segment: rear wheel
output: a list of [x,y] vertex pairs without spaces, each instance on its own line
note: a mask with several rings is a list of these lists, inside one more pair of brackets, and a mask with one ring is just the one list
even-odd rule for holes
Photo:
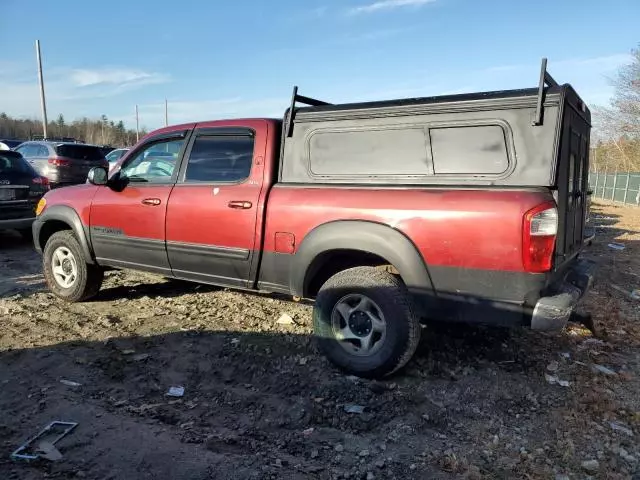
[[382,377],[393,373],[404,366],[414,354],[419,341],[421,328],[418,317],[414,314],[410,297],[405,285],[397,276],[374,267],[357,267],[340,272],[329,279],[321,288],[316,299],[314,310],[314,328],[319,347],[331,362],[347,372],[364,377]]
[[46,282],[51,291],[60,298],[69,302],[78,302],[90,299],[97,294],[102,284],[104,273],[103,269],[95,265],[86,264],[79,242],[71,231],[61,231],[53,234],[47,241],[43,254],[43,270]]

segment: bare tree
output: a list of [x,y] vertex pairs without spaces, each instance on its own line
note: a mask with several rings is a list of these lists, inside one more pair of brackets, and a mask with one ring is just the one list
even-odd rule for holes
[[609,107],[599,107],[595,109],[595,116],[597,129],[595,137],[600,139],[597,156],[601,167],[630,171],[640,171],[640,45],[631,51],[631,62],[621,67],[612,81],[615,91],[614,96]]

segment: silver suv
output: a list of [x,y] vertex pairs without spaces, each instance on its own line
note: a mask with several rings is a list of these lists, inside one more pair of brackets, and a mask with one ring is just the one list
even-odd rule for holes
[[14,149],[21,154],[38,173],[48,179],[52,188],[84,183],[91,168],[98,166],[108,168],[108,164],[102,152],[98,146],[75,143],[44,141],[26,141]]

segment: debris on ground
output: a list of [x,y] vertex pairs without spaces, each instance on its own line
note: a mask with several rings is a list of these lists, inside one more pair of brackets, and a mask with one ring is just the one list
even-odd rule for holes
[[42,458],[51,461],[57,461],[63,458],[63,456],[57,448],[51,443],[47,441],[42,441],[37,443],[36,450],[35,450],[39,458]]
[[355,414],[362,414],[366,411],[365,410],[366,407],[359,405],[353,404],[349,404],[351,405],[346,405],[345,404],[344,409],[346,413]]
[[52,461],[57,461],[63,457],[55,445],[59,441],[65,437],[77,427],[78,423],[72,422],[53,421],[48,424],[37,434],[22,444],[11,454],[11,458],[15,460],[30,461],[42,458]]
[[593,364],[592,369],[596,372],[598,372],[608,376],[616,376],[617,374],[616,372],[602,365],[597,364]]
[[614,250],[621,251],[625,249],[625,245],[620,243],[612,242],[613,243],[609,243],[608,246],[609,248]]
[[553,375],[545,374],[545,379],[548,383],[552,385],[557,384],[563,387],[567,387],[571,386],[569,381],[559,379],[556,375]]
[[590,473],[594,473],[598,471],[600,467],[598,461],[594,459],[590,459],[592,460],[587,460],[582,462],[581,465],[584,470]]
[[288,314],[284,313],[278,318],[276,323],[282,325],[293,325],[296,323],[295,322],[292,317]]
[[612,429],[612,430],[620,432],[625,434],[629,436],[633,436],[633,431],[627,427],[617,422],[609,422],[609,424]]
[[618,285],[614,284],[610,284],[609,286],[614,290],[615,290],[621,293],[625,296],[633,300],[639,300],[640,298],[640,290],[636,290],[630,291]]
[[65,379],[61,379],[60,382],[60,383],[70,387],[79,387],[83,384],[77,382]]
[[174,386],[170,387],[166,395],[172,397],[180,397],[184,396],[185,390],[186,389],[182,386]]

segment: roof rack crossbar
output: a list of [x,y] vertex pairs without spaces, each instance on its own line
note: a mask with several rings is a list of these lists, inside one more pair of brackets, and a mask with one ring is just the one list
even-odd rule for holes
[[306,96],[298,95],[298,87],[294,85],[291,101],[290,107],[288,111],[286,122],[286,137],[290,137],[292,132],[294,113],[296,103],[300,103],[305,104],[311,106],[316,106],[331,105],[330,103],[319,100]]
[[532,125],[537,126],[542,125],[543,121],[543,112],[545,92],[545,85],[552,87],[556,87],[560,85],[556,81],[547,71],[547,58],[542,58],[538,89],[537,102],[535,116]]

